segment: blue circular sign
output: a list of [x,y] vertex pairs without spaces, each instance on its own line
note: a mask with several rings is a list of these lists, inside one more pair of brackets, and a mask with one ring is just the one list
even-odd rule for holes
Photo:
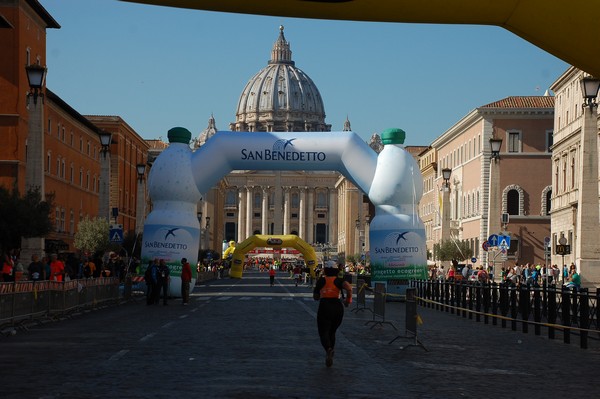
[[476,257],[472,257],[471,260],[472,263],[476,263],[477,262],[477,258]]

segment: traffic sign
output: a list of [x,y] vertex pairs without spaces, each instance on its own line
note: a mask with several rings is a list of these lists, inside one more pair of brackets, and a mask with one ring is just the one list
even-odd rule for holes
[[477,261],[477,258],[476,257],[472,257],[471,260],[471,261],[474,265]]
[[487,241],[489,244],[489,245],[493,247],[498,246],[499,243],[498,238],[499,238],[498,235],[494,234],[493,234],[488,237]]
[[484,241],[486,242],[483,242],[482,247],[483,250],[487,252],[489,248],[489,244],[488,241]]
[[117,243],[121,244],[123,241],[123,228],[122,224],[118,224],[114,225],[110,225],[109,234],[109,239],[111,243]]
[[510,246],[510,236],[502,235],[504,236],[498,236],[499,244],[500,247],[503,248],[508,249]]

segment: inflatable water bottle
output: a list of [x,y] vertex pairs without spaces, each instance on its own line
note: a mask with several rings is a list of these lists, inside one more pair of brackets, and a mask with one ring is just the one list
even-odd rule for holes
[[404,295],[410,279],[427,278],[426,239],[424,225],[418,215],[418,205],[422,196],[423,182],[419,167],[411,154],[404,150],[405,131],[398,129],[388,129],[380,134],[384,147],[378,157],[374,177],[368,194],[371,201],[375,206],[375,215],[370,224],[370,256],[373,283],[382,282],[386,284],[386,293]]
[[[192,135],[186,128],[176,127],[168,131],[169,146],[158,156],[151,167],[148,179],[148,188],[153,207],[152,211],[145,219],[142,246],[142,261],[144,272],[149,262],[155,259],[164,259],[170,270],[170,296],[181,296],[181,272],[182,268],[181,259],[186,257],[190,265],[196,265],[198,256],[200,233],[200,228],[197,216],[197,204],[201,196],[195,184],[191,166],[192,151],[189,145]],[[196,268],[192,266],[192,290],[197,276]]]

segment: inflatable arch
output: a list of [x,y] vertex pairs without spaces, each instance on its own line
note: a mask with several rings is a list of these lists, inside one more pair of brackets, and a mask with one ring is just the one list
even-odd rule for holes
[[268,247],[281,248],[290,247],[296,249],[301,252],[304,257],[305,263],[309,267],[311,276],[315,276],[314,271],[317,264],[317,258],[314,249],[307,243],[296,235],[253,235],[236,246],[233,255],[230,273],[230,277],[235,278],[241,278],[242,276],[244,259],[247,252],[257,247]]
[[[354,132],[238,132],[220,131],[193,153],[189,146],[191,134],[186,128],[177,127],[169,130],[170,145],[156,158],[148,178],[148,189],[154,205],[144,224],[142,251],[142,261],[146,263],[154,258],[164,259],[171,270],[171,295],[180,295],[180,258],[185,257],[191,262],[196,262],[199,248],[200,227],[196,215],[197,204],[201,197],[233,170],[303,170],[307,171],[326,170],[340,172],[376,204],[376,216],[371,222],[370,238],[373,270],[382,270],[375,261],[374,254],[393,258],[394,270],[383,271],[379,276],[383,280],[417,278],[414,273],[408,277],[400,271],[407,265],[425,268],[425,259],[416,259],[412,253],[422,257],[425,252],[424,226],[414,211],[421,196],[423,183],[419,168],[411,155],[399,148],[392,159],[383,160],[382,155],[386,150],[379,155]],[[312,248],[297,236],[256,236],[236,245],[231,243],[224,250],[226,256],[232,253],[232,277],[241,278],[244,253],[257,246],[275,246],[290,245],[302,252],[312,272],[316,266],[316,257]],[[390,214],[404,214],[377,231],[374,227],[377,221]],[[403,198],[397,203],[382,204],[381,198]]]

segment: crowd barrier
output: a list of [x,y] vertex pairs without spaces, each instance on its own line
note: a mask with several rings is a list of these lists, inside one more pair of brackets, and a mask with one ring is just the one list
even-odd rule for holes
[[411,282],[411,286],[417,289],[418,301],[420,305],[451,313],[461,317],[483,321],[487,325],[490,321],[496,326],[499,320],[504,329],[510,321],[512,331],[516,331],[520,323],[523,333],[528,333],[531,326],[536,336],[541,334],[542,328],[545,328],[549,339],[554,339],[557,332],[562,332],[563,343],[570,343],[571,335],[579,335],[580,348],[587,349],[590,339],[600,340],[600,325],[598,317],[598,305],[600,301],[600,291],[583,288],[578,289],[552,285],[532,286],[523,285],[515,286],[493,283],[478,283],[420,280]]
[[63,282],[51,281],[21,281],[0,283],[0,331],[4,331],[8,327],[20,327],[29,322],[62,317],[74,312],[79,312],[86,309],[91,309],[113,303],[118,303],[120,297],[119,288],[119,282],[117,278],[106,277],[102,278],[72,280]]

